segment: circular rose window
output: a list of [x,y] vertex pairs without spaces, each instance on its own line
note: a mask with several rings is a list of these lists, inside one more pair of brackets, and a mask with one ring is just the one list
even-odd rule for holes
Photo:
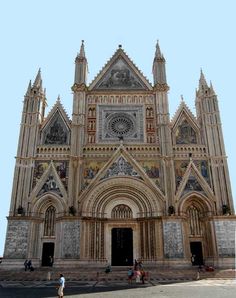
[[114,137],[121,137],[119,136],[127,137],[133,134],[134,132],[135,127],[134,123],[134,119],[132,119],[132,116],[124,113],[117,113],[109,116],[107,120],[107,131],[109,134],[110,135]]

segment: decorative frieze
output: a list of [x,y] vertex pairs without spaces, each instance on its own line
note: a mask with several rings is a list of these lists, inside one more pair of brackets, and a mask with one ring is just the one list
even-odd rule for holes
[[109,104],[154,104],[154,96],[150,94],[146,95],[140,94],[142,95],[128,94],[119,94],[113,95],[115,94],[110,95],[98,94],[100,95],[89,94],[91,95],[87,95],[87,103],[90,104],[102,104],[100,103]]

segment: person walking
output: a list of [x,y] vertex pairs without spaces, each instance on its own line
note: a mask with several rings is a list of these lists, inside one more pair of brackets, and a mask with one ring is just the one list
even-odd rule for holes
[[59,282],[58,293],[58,298],[62,298],[64,297],[64,293],[63,293],[65,286],[65,279],[63,275],[64,274],[60,274]]

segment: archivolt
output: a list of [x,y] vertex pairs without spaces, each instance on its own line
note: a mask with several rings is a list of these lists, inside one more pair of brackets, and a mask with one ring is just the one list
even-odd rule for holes
[[56,213],[62,213],[67,209],[64,200],[60,197],[54,194],[45,194],[39,198],[35,198],[32,202],[31,207],[32,207],[31,212],[40,214],[45,213],[46,209],[51,205],[53,205],[56,209]]
[[124,204],[127,200],[127,204],[134,210],[137,210],[136,216],[140,217],[147,216],[156,216],[162,214],[163,207],[163,200],[156,196],[156,194],[142,182],[137,179],[116,177],[116,178],[109,179],[100,183],[84,197],[81,201],[81,207],[82,215],[86,216],[99,217],[107,217],[107,212],[108,206],[115,205],[115,202],[121,200],[122,200]]
[[190,205],[194,205],[200,209],[203,213],[210,215],[215,213],[215,209],[214,202],[212,199],[210,199],[202,194],[195,192],[187,195],[182,198],[179,203],[178,208],[180,214],[185,214],[187,209]]

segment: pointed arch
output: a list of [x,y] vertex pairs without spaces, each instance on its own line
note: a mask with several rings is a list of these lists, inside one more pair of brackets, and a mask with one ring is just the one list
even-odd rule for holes
[[44,220],[44,236],[55,236],[55,231],[56,213],[56,208],[52,205],[50,205],[46,210]]

